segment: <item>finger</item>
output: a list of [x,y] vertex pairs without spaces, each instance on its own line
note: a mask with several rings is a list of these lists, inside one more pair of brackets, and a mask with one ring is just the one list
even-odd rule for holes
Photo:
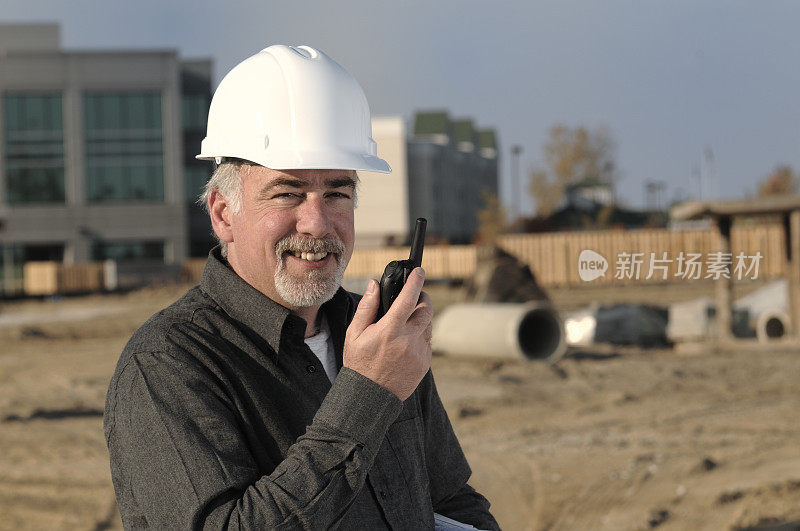
[[420,296],[419,302],[408,320],[409,325],[421,332],[423,330],[431,323],[434,313],[432,301],[429,295],[423,291]]
[[377,283],[374,279],[370,279],[365,292],[358,305],[352,320],[348,328],[348,332],[352,332],[357,337],[371,324],[375,321],[380,300],[377,287]]
[[420,358],[419,357],[420,362],[426,369],[430,369],[432,356],[432,348],[430,343],[426,343],[421,351]]
[[401,323],[405,323],[416,308],[424,282],[425,273],[421,267],[416,267],[408,277],[405,284],[386,314],[390,320]]
[[418,301],[418,305],[422,303],[426,303],[428,305],[433,306],[432,300],[430,296],[427,292],[423,291],[420,294],[419,300]]

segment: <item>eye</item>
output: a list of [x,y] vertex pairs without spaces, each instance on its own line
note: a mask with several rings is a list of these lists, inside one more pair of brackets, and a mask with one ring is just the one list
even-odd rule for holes
[[339,198],[349,199],[352,197],[351,196],[345,193],[341,192],[331,192],[327,194],[328,197]]

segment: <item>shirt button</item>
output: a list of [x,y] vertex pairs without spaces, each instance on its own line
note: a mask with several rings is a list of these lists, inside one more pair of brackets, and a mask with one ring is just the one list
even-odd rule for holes
[[388,493],[387,495],[386,491],[381,490],[379,493],[379,494],[382,499],[386,499],[388,497]]
[[306,368],[307,372],[310,374],[311,374],[315,373],[317,369],[316,366],[312,365],[308,365]]

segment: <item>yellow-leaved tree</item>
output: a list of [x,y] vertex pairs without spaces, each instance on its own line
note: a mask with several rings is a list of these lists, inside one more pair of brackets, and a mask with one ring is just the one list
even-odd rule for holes
[[793,170],[789,165],[779,165],[760,183],[758,193],[759,197],[779,195],[789,195],[796,194],[798,190],[798,182]]
[[531,170],[529,190],[536,203],[538,216],[548,216],[559,206],[567,186],[574,184],[601,184],[613,187],[614,182],[617,178],[616,168],[614,160],[615,143],[609,131],[603,127],[592,130],[582,126],[572,128],[564,125],[556,125],[550,129],[549,137],[543,148],[545,159],[545,166]]
[[505,231],[507,214],[500,200],[495,194],[485,188],[480,192],[485,206],[478,213],[478,221],[479,225],[475,239],[475,243],[487,245],[491,245],[495,244],[499,235]]

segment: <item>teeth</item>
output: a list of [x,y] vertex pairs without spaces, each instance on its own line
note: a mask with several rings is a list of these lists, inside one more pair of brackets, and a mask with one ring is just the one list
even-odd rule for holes
[[299,254],[299,257],[305,260],[312,261],[317,261],[321,260],[326,257],[328,253],[324,252],[320,253],[311,253],[303,252]]

